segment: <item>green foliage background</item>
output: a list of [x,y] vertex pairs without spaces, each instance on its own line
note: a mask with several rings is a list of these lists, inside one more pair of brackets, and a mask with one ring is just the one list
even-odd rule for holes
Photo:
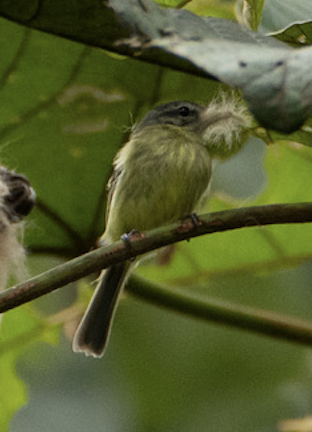
[[[72,353],[70,339],[75,323],[91,292],[89,284],[82,282],[5,314],[0,332],[0,430],[13,432],[106,430],[111,431],[218,431],[227,432],[277,430],[279,422],[285,418],[304,417],[312,412],[312,357],[309,349],[207,324],[165,311],[126,296],[119,307],[109,348],[103,360],[88,359]],[[25,239],[29,254],[30,272],[34,274],[91,249],[104,228],[105,188],[114,155],[127,137],[127,128],[156,103],[179,99],[207,102],[223,87],[217,82],[173,71],[160,66],[137,61],[19,26],[5,19],[0,19],[0,155],[2,164],[28,176],[38,196],[38,205],[28,220]],[[307,225],[249,229],[203,237],[177,246],[169,264],[162,266],[148,263],[137,270],[151,280],[181,286],[197,295],[221,298],[311,319],[312,227]],[[252,138],[239,154],[216,168],[208,210],[212,211],[246,205],[306,201],[312,201],[310,182],[312,163],[311,148],[285,141],[266,146],[260,139]],[[279,38],[290,37],[290,26],[304,17],[312,19],[311,0],[297,2],[266,0],[260,27],[268,31],[280,31]],[[192,0],[185,7],[200,14],[234,18],[234,1]],[[251,6],[260,10],[264,2],[250,1]],[[311,29],[311,22],[305,22],[305,30]],[[181,2],[170,2],[169,6],[179,6]]]

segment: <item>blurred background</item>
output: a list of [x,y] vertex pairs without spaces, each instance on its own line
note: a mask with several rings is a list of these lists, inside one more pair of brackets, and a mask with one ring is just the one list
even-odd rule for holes
[[[308,348],[205,322],[151,305],[126,293],[118,308],[109,346],[104,358],[98,360],[71,353],[71,337],[92,292],[95,275],[4,314],[0,337],[0,422],[1,430],[13,432],[61,431],[154,431],[211,431],[226,432],[291,430],[284,424],[285,419],[302,418],[312,414],[312,351]],[[32,276],[92,249],[104,228],[106,186],[114,156],[126,139],[129,127],[157,103],[178,99],[207,103],[224,88],[218,83],[153,65],[136,61],[28,29],[1,19],[0,32],[1,53],[0,76],[0,163],[27,176],[38,196],[38,205],[27,220],[24,242],[28,252],[29,271]],[[312,227],[307,224],[256,228],[206,236],[176,245],[169,261],[159,266],[150,260],[138,268],[137,273],[152,281],[175,286],[203,299],[215,298],[311,320]],[[215,166],[211,194],[204,212],[252,205],[285,202],[312,201],[310,184],[312,161],[311,149],[292,142],[281,142],[268,146],[253,136],[236,156]],[[289,1],[266,1],[261,27],[265,31],[276,31],[307,14],[308,2],[298,2],[295,10]],[[234,1],[194,1],[187,7],[203,14],[234,18]]]

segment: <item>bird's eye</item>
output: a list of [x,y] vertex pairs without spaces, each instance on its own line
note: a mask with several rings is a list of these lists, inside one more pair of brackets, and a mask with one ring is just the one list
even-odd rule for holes
[[183,106],[179,108],[178,111],[181,116],[186,117],[190,114],[190,109],[188,107],[184,106]]

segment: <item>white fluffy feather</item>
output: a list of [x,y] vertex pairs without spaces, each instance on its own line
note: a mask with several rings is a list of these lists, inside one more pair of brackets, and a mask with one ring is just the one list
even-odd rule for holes
[[232,155],[240,149],[246,141],[248,137],[248,129],[251,127],[252,121],[251,117],[240,99],[239,99],[234,92],[229,95],[222,93],[210,103],[207,109],[207,115],[209,115],[211,119],[209,127],[206,130],[204,137],[210,154],[224,158]]

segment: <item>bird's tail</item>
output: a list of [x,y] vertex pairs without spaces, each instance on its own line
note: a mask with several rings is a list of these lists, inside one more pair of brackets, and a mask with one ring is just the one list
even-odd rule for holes
[[118,298],[126,279],[130,264],[129,262],[122,262],[111,267],[103,271],[98,284],[83,318],[78,328],[73,341],[73,352],[83,352],[87,355],[98,357],[102,356],[109,338],[111,326]]

